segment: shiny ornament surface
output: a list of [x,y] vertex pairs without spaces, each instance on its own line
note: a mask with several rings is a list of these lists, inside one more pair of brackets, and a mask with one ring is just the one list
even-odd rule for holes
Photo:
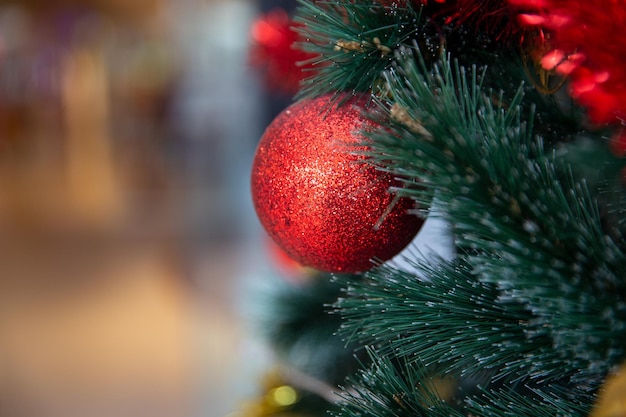
[[391,186],[398,185],[393,178],[364,163],[364,157],[354,153],[366,150],[358,131],[376,126],[361,115],[366,97],[352,98],[339,107],[331,106],[331,95],[297,102],[282,112],[268,127],[259,144],[252,169],[252,197],[259,219],[268,233],[279,246],[294,259],[304,265],[328,272],[360,272],[374,267],[371,259],[388,260],[403,249],[421,228],[422,220],[407,211],[415,207],[411,199],[398,199],[388,191]]

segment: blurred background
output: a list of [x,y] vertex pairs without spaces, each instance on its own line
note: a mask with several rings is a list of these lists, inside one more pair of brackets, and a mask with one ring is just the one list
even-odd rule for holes
[[250,62],[251,27],[263,12],[292,5],[277,1],[213,0],[0,0],[0,416],[21,417],[168,417],[241,415],[240,406],[255,393],[257,383],[272,359],[247,323],[248,297],[273,272],[265,257],[267,248],[249,198],[249,172],[255,146],[268,122],[288,101],[289,94],[273,91]]

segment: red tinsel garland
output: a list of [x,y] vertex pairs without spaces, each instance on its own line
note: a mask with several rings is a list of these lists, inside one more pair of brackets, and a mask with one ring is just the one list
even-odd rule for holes
[[[525,25],[542,27],[550,32],[552,49],[542,59],[542,67],[570,77],[570,93],[580,104],[588,109],[589,120],[596,125],[608,124],[622,126],[626,117],[626,42],[626,36],[621,36],[626,25],[626,3],[622,0],[597,0],[592,2],[587,0],[509,0],[512,5],[523,8],[524,12],[520,14],[519,21]],[[612,143],[612,149],[619,156],[626,156],[626,135],[621,126]]]

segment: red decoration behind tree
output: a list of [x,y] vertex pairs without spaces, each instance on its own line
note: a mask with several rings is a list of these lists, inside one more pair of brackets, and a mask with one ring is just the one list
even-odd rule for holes
[[[626,38],[623,29],[626,25],[626,9],[622,1],[600,0],[592,2],[581,0],[509,0],[511,4],[521,8],[520,21],[525,25],[542,27],[550,32],[552,49],[542,58],[542,67],[570,77],[570,93],[580,104],[588,109],[589,120],[596,125],[610,124],[620,126],[626,115]],[[626,136],[620,127],[611,145],[615,153],[622,156],[626,154]]]
[[307,77],[307,70],[313,68],[311,64],[300,65],[298,64],[315,56],[296,48],[295,44],[301,39],[294,29],[298,25],[292,21],[287,12],[282,9],[276,9],[260,16],[253,24],[251,31],[252,45],[250,51],[250,62],[256,67],[262,70],[268,88],[277,90],[287,94],[295,94],[298,90],[300,81]]

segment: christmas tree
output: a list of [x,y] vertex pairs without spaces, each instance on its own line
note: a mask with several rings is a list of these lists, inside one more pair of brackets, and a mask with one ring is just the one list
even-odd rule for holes
[[[300,390],[321,400],[315,408],[309,401],[279,403],[263,408],[262,414],[322,415],[327,410],[335,417],[458,416],[625,416],[623,377],[618,371],[626,359],[625,169],[626,41],[618,35],[626,21],[626,3],[619,1],[509,0],[301,1],[294,20],[301,51],[311,54],[296,102],[274,120],[262,138],[253,167],[252,195],[262,224],[284,252],[303,265],[315,268],[306,283],[286,284],[272,298],[264,327],[275,348],[289,364],[334,393],[303,383]],[[419,246],[401,252],[428,219],[444,222],[452,236],[453,256],[421,256]]]

